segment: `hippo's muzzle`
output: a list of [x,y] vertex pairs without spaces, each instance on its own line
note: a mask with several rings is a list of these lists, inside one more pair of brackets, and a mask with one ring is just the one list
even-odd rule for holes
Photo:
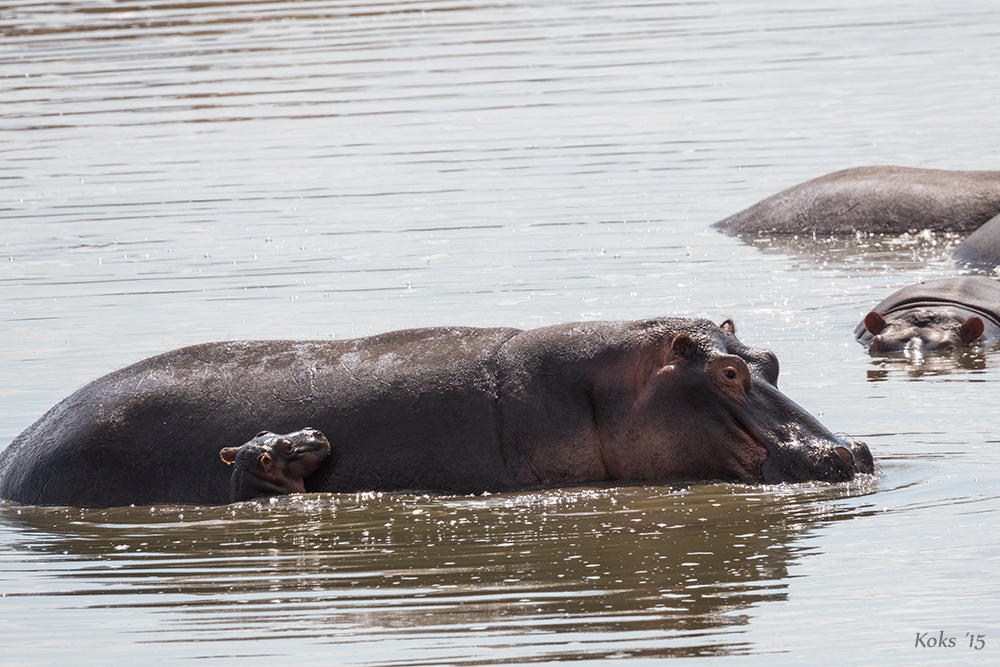
[[814,442],[806,444],[799,442],[782,444],[771,450],[767,459],[762,466],[762,473],[765,483],[799,482],[816,480],[836,483],[853,479],[857,474],[874,474],[874,460],[866,443],[837,438],[833,436],[835,440],[831,442]]
[[832,433],[809,413],[789,399],[770,383],[754,381],[754,401],[744,413],[753,425],[752,435],[767,451],[767,457],[759,470],[765,483],[800,482],[816,480],[830,482],[851,481],[857,474],[874,474],[874,459],[867,445],[863,442],[841,437]]

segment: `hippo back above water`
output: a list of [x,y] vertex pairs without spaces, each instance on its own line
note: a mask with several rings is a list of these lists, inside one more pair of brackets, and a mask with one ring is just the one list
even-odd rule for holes
[[988,221],[965,239],[953,253],[952,259],[959,264],[969,268],[987,271],[995,271],[1000,265],[1000,214]]
[[788,188],[712,225],[728,234],[807,234],[840,235],[857,233],[896,234],[926,230],[942,232],[971,232],[1000,212],[1000,171],[953,171],[909,168],[894,166],[872,166],[847,169],[828,174]]
[[309,491],[419,490],[464,494],[604,480],[727,480],[751,482],[843,481],[874,469],[868,447],[836,437],[777,389],[778,361],[771,352],[742,345],[729,322],[720,327],[705,320],[665,318],[642,321],[573,323],[531,330],[454,328],[415,329],[344,341],[261,341],[212,343],[179,349],[137,363],[88,384],[50,410],[0,454],[0,497],[26,504],[101,506],[172,503],[224,504],[230,501],[230,470],[219,458],[220,450],[246,441],[262,429],[284,434],[309,426],[326,435],[331,452],[302,485]]

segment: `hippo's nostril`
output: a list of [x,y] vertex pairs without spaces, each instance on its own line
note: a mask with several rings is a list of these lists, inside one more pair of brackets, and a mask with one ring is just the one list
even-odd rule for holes
[[852,452],[848,449],[842,446],[838,446],[833,449],[841,459],[846,463],[850,465],[854,465],[855,461]]

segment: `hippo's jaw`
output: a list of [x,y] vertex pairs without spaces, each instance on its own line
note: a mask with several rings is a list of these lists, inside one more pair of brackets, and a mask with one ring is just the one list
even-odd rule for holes
[[763,478],[762,467],[768,457],[767,447],[759,441],[759,437],[752,435],[752,429],[746,429],[737,423],[733,432],[737,447],[733,454],[739,466],[738,477],[741,481],[755,481]]
[[808,481],[842,482],[852,479],[857,473],[872,473],[871,457],[864,443],[851,443],[831,435],[830,439],[818,438],[813,434],[782,435],[772,434],[765,436],[756,429],[737,427],[734,433],[736,445],[733,455],[740,465],[737,480],[745,482],[763,482],[768,484],[789,483]]

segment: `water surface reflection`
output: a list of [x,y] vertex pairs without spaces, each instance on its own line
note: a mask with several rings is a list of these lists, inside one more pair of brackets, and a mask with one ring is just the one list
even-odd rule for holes
[[916,234],[863,234],[835,236],[829,235],[748,235],[740,237],[743,242],[768,254],[788,255],[791,266],[801,268],[835,268],[852,275],[882,276],[887,273],[898,275],[932,268],[953,273],[959,272],[949,260],[951,254],[967,235],[956,233],[937,233],[927,231]]
[[[15,610],[19,599],[42,595],[59,597],[61,605],[109,608],[125,616],[140,608],[159,623],[143,629],[145,643],[202,642],[204,652],[212,642],[280,637],[311,645],[363,643],[375,655],[409,639],[425,637],[432,643],[399,664],[431,663],[446,656],[453,665],[491,663],[486,654],[470,655],[462,637],[474,634],[480,647],[503,647],[503,662],[514,656],[540,661],[581,657],[712,655],[741,653],[751,648],[739,638],[748,608],[760,602],[784,600],[789,564],[810,550],[798,540],[817,527],[870,512],[854,498],[874,491],[874,479],[839,485],[649,487],[585,488],[479,497],[437,497],[394,494],[308,495],[215,508],[183,507],[125,508],[101,511],[0,505],[0,521],[14,529],[6,548],[27,555],[26,576],[9,595]],[[265,656],[269,645],[250,642],[242,649],[250,656]],[[68,590],[44,584],[45,592],[37,593],[39,583],[54,577],[67,581]]]

